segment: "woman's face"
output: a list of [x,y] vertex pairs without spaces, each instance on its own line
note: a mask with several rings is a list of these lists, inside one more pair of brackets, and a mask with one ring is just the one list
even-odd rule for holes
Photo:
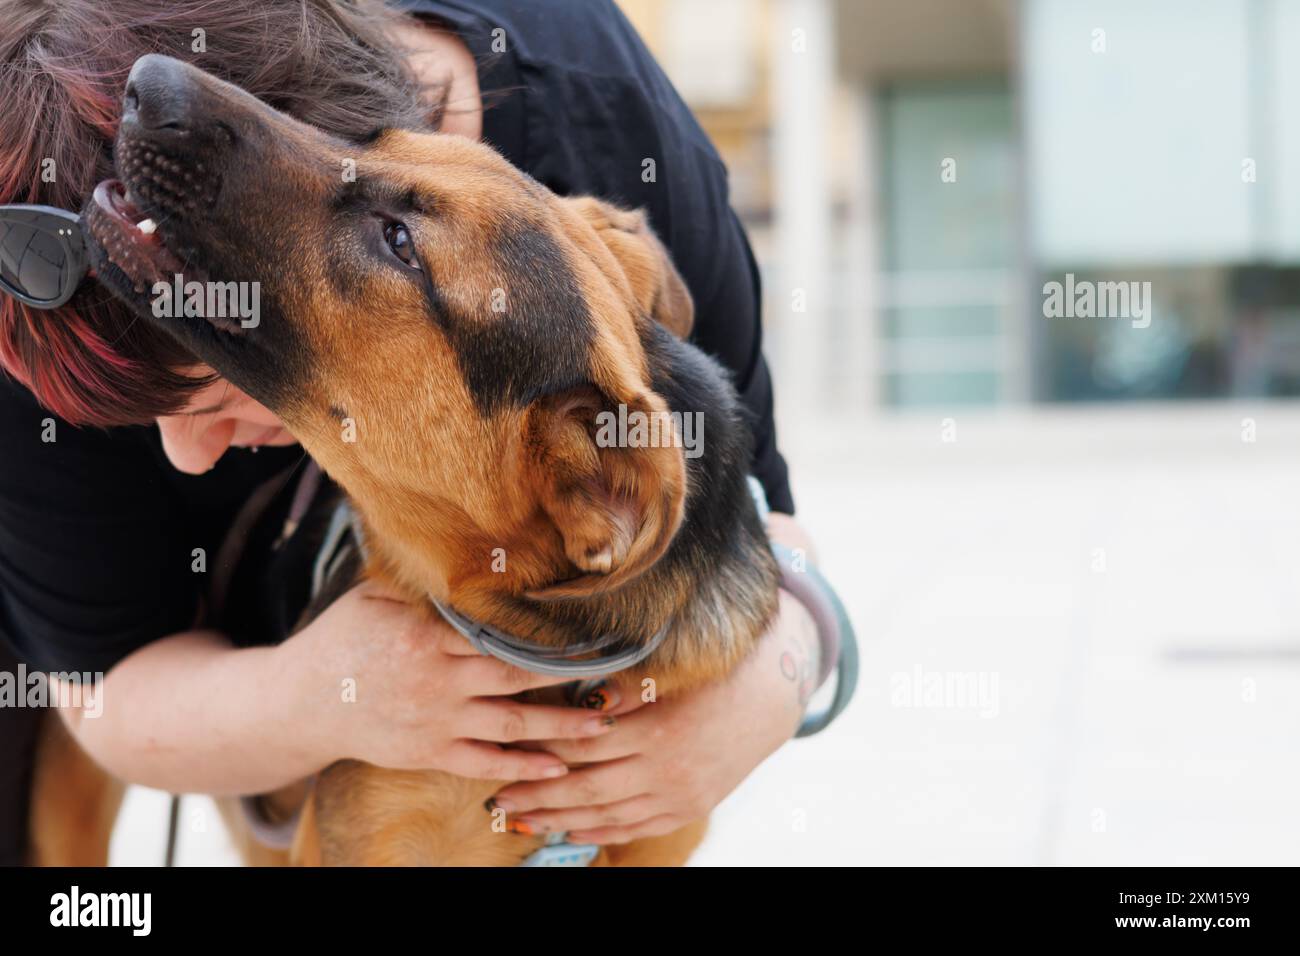
[[[255,448],[263,445],[286,446],[297,442],[275,414],[224,379],[219,378],[193,396],[182,411],[157,418],[164,450],[173,466],[184,473],[199,474],[209,471],[230,447]],[[197,369],[196,375],[211,374],[210,369]]]

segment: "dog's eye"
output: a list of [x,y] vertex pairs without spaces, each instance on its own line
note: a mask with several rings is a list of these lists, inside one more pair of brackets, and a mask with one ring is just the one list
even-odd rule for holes
[[385,241],[396,256],[405,264],[414,268],[420,268],[419,264],[415,257],[414,245],[407,228],[402,222],[390,222],[385,225],[384,232]]

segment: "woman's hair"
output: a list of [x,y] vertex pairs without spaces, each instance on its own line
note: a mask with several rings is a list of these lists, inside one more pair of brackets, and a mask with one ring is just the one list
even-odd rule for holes
[[[237,85],[299,119],[343,138],[358,140],[380,126],[437,126],[442,108],[416,80],[391,37],[404,15],[370,0],[8,0],[0,24],[0,203],[25,201],[80,211],[97,182],[112,175],[111,144],[117,129],[122,92],[135,59],[154,51],[185,60]],[[93,282],[86,282],[66,307],[48,311],[31,309],[0,293],[0,367],[26,385],[46,408],[73,424],[111,425],[144,423],[179,409],[206,380],[183,374],[197,361],[170,338],[136,316]]]

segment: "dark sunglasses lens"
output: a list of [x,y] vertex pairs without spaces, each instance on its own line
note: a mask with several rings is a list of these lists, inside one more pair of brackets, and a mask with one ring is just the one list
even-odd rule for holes
[[67,281],[69,243],[57,231],[74,228],[70,224],[40,213],[8,210],[0,218],[0,282],[27,299],[39,302],[53,302],[63,296]]

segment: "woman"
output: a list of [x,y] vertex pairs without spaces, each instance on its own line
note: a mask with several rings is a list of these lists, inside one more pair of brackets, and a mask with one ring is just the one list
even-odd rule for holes
[[[67,308],[51,313],[0,302],[0,363],[15,378],[0,391],[0,437],[10,462],[0,474],[0,630],[14,658],[37,670],[105,672],[103,717],[60,712],[88,754],[124,780],[179,792],[256,793],[278,788],[341,758],[514,781],[495,800],[525,826],[570,831],[574,841],[611,842],[664,833],[706,813],[795,730],[806,694],[800,675],[816,671],[816,640],[807,611],[783,594],[779,618],[755,655],[724,684],[661,702],[606,701],[617,722],[595,739],[581,710],[515,705],[498,696],[505,673],[473,685],[455,665],[468,650],[453,631],[360,585],[292,638],[256,615],[216,631],[205,613],[206,565],[248,497],[301,461],[301,451],[273,414],[213,375],[87,282]],[[0,29],[0,88],[9,107],[0,122],[0,202],[37,202],[77,209],[107,169],[121,91],[133,60],[151,50],[186,59],[339,136],[360,140],[381,127],[420,124],[484,140],[550,188],[645,208],[695,297],[695,341],[729,367],[755,422],[754,468],[774,510],[773,534],[800,545],[784,465],[775,447],[768,373],[760,353],[758,277],[744,233],[727,204],[725,171],[708,141],[622,15],[609,0],[408,0],[396,8],[343,0],[127,0],[69,0],[58,5],[22,6]],[[0,803],[0,849],[9,863],[21,859],[27,780],[12,771]],[[19,711],[0,711],[3,765],[29,767],[31,722]],[[345,710],[324,705],[319,691],[341,668],[363,686],[385,688]],[[242,563],[264,569],[269,545],[254,533]],[[591,764],[569,772],[565,760]]]

